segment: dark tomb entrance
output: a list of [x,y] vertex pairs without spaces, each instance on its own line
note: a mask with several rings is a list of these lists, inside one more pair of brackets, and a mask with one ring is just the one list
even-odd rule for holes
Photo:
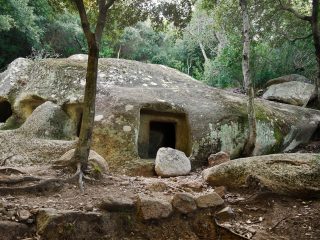
[[0,102],[0,123],[2,123],[6,122],[7,119],[12,116],[12,112],[11,105],[8,101],[4,101]]
[[140,114],[140,121],[138,141],[138,153],[141,159],[152,159],[156,158],[157,151],[162,147],[168,147],[182,151],[188,156],[189,156],[191,152],[190,141],[190,131],[186,113],[166,112],[160,112],[152,110],[146,109],[141,109]]
[[148,157],[151,158],[155,158],[157,152],[159,148],[164,147],[176,148],[176,128],[175,123],[171,122],[163,122],[151,121],[150,123],[149,142]]

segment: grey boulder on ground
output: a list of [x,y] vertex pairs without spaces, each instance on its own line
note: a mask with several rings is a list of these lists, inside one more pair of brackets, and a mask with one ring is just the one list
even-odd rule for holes
[[264,99],[276,101],[293,105],[302,106],[306,106],[309,101],[314,94],[315,90],[315,86],[311,84],[297,81],[289,81],[291,82],[286,82],[272,85],[268,87],[267,91],[262,95]]
[[[90,153],[88,159],[89,166],[89,170],[90,170],[99,174],[104,173],[102,174],[108,173],[109,167],[108,169],[108,165],[105,159],[93,150],[90,150]],[[74,154],[75,150],[76,149],[71,149],[61,156],[57,163],[59,164],[61,163],[65,163],[71,160]]]
[[320,154],[296,154],[278,154],[252,157],[239,159],[224,163],[204,170],[202,174],[204,180],[214,186],[225,186],[231,188],[239,188],[245,186],[264,191],[270,191],[274,193],[288,195],[295,195],[313,197],[320,194]]
[[291,75],[287,75],[272,79],[268,81],[267,80],[266,87],[268,87],[272,85],[288,82],[295,81],[306,83],[311,83],[311,81],[305,77],[301,75],[297,74],[289,74]]
[[185,153],[182,152],[178,150],[170,148],[160,148],[157,153],[157,154],[155,162],[155,170],[158,176],[170,177],[173,176],[188,175],[191,170],[191,164],[189,158],[186,157]]

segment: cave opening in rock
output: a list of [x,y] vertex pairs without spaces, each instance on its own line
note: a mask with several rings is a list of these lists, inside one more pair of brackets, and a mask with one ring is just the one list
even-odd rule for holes
[[148,157],[153,158],[155,158],[157,153],[158,149],[162,147],[166,147],[175,148],[176,146],[176,127],[174,122],[165,122],[151,121],[150,124],[148,153]]
[[0,123],[2,123],[6,122],[7,119],[12,116],[12,111],[11,104],[7,101],[4,101],[0,102]]
[[320,140],[320,124],[319,124],[313,133],[310,139],[310,142],[319,142]]
[[187,156],[190,155],[190,136],[189,125],[187,119],[187,115],[184,113],[162,112],[151,110],[145,109],[141,109],[140,114],[140,121],[138,141],[138,153],[141,159],[155,159],[158,149],[162,147],[168,147],[176,149],[184,152]]

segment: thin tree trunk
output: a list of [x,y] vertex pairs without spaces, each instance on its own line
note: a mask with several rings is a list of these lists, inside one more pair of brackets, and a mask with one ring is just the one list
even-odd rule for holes
[[190,70],[192,66],[192,60],[189,60],[189,57],[187,57],[187,74],[190,75]]
[[107,11],[113,4],[117,0],[97,0],[97,4],[99,9],[99,12],[96,25],[95,32],[91,31],[90,23],[86,12],[83,0],[73,0],[76,4],[79,13],[84,34],[85,34],[89,49],[85,88],[82,121],[79,139],[75,151],[73,158],[74,162],[81,166],[80,172],[80,176],[79,181],[81,187],[82,183],[82,172],[87,170],[88,162],[88,158],[90,151],[93,129],[95,113],[96,90],[97,86],[97,78],[99,55],[99,48],[104,28],[106,23]]
[[315,82],[315,86],[318,103],[318,106],[320,106],[320,95],[319,91],[320,79],[320,40],[319,25],[318,20],[319,22],[319,0],[313,0],[312,5],[312,15],[311,22],[312,32],[315,50],[316,58],[318,66],[317,80],[316,78]]
[[244,147],[242,155],[247,156],[252,155],[255,145],[257,132],[256,134],[256,122],[254,104],[254,90],[251,78],[250,77],[250,63],[249,65],[250,59],[250,24],[247,6],[247,0],[240,0],[240,5],[242,10],[243,24],[243,51],[242,68],[244,80],[244,87],[248,96],[247,108],[248,116],[248,122],[249,128],[248,137]]
[[[204,58],[206,64],[209,60],[209,59],[205,51],[205,49],[202,43],[198,38],[197,41],[201,50],[202,54]],[[196,38],[196,35],[192,32],[187,30],[190,35]]]
[[121,58],[120,57],[120,55],[122,47],[120,44],[120,46],[117,53],[117,59]]
[[203,56],[205,60],[205,64],[206,63],[210,60],[209,59],[205,51],[203,44],[199,41],[199,45]]
[[249,93],[250,73],[250,67],[249,63],[250,57],[250,25],[249,18],[247,10],[247,0],[240,0],[240,5],[242,10],[243,26],[243,56],[242,63],[243,81],[243,85],[244,89],[247,93],[248,94]]
[[95,113],[96,89],[97,81],[98,59],[99,51],[98,47],[96,43],[94,33],[89,45],[89,53],[87,69],[85,90],[83,111],[82,122],[80,134],[76,149],[74,156],[77,161],[81,163],[82,170],[86,170],[87,166],[87,160],[89,155],[91,143],[91,139],[93,130],[94,119]]

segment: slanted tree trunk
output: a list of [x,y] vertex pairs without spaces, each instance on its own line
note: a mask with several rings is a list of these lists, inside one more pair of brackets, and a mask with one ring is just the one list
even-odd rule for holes
[[206,64],[209,60],[209,59],[205,51],[205,49],[201,41],[198,42],[200,48],[205,61]]
[[[89,50],[88,55],[88,59],[84,100],[82,123],[81,126],[79,140],[77,144],[73,159],[74,159],[74,162],[81,166],[80,173],[80,179],[82,175],[82,171],[87,171],[88,162],[88,158],[90,150],[94,122],[95,110],[96,91],[97,83],[98,62],[99,56],[99,48],[103,31],[105,25],[107,14],[108,9],[112,6],[115,0],[98,0],[97,2],[99,10],[99,13],[95,30],[95,32],[92,32],[89,20],[88,19],[83,1],[84,0],[74,0],[78,10],[80,17],[82,26],[87,42]],[[78,181],[81,182],[81,179]]]
[[257,132],[256,134],[256,122],[254,104],[254,90],[252,81],[250,77],[250,67],[249,63],[250,57],[250,24],[247,5],[247,0],[240,0],[240,4],[242,12],[243,24],[243,54],[242,65],[243,77],[244,81],[243,82],[245,90],[248,96],[247,108],[249,128],[248,137],[245,144],[242,154],[244,156],[251,156],[255,146]]

